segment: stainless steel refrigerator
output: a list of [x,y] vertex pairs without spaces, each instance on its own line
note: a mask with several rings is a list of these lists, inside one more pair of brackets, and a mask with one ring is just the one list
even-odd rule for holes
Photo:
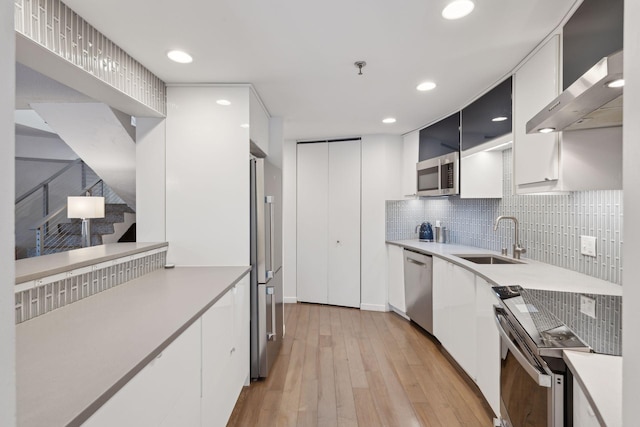
[[282,262],[282,185],[281,170],[265,159],[253,157],[250,161],[251,191],[251,303],[251,378],[267,377],[280,350],[284,333]]

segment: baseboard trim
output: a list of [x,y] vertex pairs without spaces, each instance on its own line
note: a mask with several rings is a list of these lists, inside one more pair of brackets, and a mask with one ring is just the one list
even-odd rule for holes
[[284,296],[283,301],[285,304],[289,304],[289,303],[293,304],[297,303],[297,297],[285,297]]
[[361,303],[360,308],[361,310],[370,311],[385,312],[389,311],[387,305],[373,304],[367,304]]
[[410,319],[405,312],[397,308],[390,304],[389,305],[390,311],[392,311],[402,317],[406,319],[406,320],[410,320]]

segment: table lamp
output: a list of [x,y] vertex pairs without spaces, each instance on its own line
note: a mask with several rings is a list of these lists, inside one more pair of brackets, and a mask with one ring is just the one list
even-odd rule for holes
[[91,246],[90,218],[104,218],[105,214],[105,204],[104,197],[82,196],[76,197],[72,196],[67,198],[67,218],[78,218],[82,219],[82,247],[87,247]]

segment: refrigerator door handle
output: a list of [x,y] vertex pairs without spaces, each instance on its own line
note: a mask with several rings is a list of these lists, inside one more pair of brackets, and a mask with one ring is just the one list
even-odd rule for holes
[[275,299],[275,286],[266,286],[266,293],[270,298],[271,323],[271,331],[267,335],[267,341],[275,341],[277,337],[276,332],[276,322]]
[[270,263],[269,267],[266,272],[266,279],[273,279],[274,271],[273,272],[275,260],[274,261],[275,243],[274,235],[275,231],[274,205],[274,196],[265,196],[265,203],[269,205],[269,215],[270,219],[269,224],[270,224],[269,237],[270,257],[269,261]]

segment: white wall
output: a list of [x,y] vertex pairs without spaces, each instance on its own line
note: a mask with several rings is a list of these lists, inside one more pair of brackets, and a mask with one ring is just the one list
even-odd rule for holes
[[161,242],[166,241],[165,187],[166,183],[165,166],[166,157],[165,136],[165,119],[147,118],[136,118],[136,137],[136,239],[140,242]]
[[296,193],[297,167],[296,140],[285,140],[283,146],[282,154],[283,160],[283,274],[283,283],[284,301],[287,303],[295,303],[297,300],[297,267],[296,244],[297,236],[296,232],[297,210]]
[[15,153],[16,157],[23,157],[45,159],[70,160],[76,160],[79,156],[61,139],[55,135],[48,137],[43,137],[23,135],[16,135],[15,140],[16,151]]
[[0,204],[0,353],[0,425],[4,427],[12,427],[16,425],[15,347],[14,304],[14,292],[13,285],[15,281],[14,252],[14,158],[15,154],[14,129],[15,67],[14,1],[5,1],[0,4],[0,71],[0,132],[0,193],[4,201]]
[[[167,95],[168,105],[166,124],[166,238],[169,243],[168,262],[180,265],[249,265],[249,130],[239,126],[249,121],[249,86],[234,87],[177,85],[168,87]],[[230,106],[221,106],[216,103],[220,98],[231,102]]]
[[388,307],[387,288],[388,275],[387,268],[387,254],[385,241],[386,219],[386,200],[402,198],[402,178],[401,169],[403,158],[403,142],[401,136],[381,135],[368,135],[362,137],[362,171],[361,206],[361,308],[369,310],[386,311]]
[[636,305],[640,300],[640,287],[636,280],[640,275],[640,265],[637,261],[640,256],[640,248],[636,243],[640,238],[640,224],[637,220],[640,216],[640,191],[636,188],[640,182],[640,169],[637,164],[640,160],[640,145],[638,140],[640,136],[640,75],[640,28],[637,24],[640,20],[640,2],[633,0],[626,0],[624,7],[625,19],[624,32],[625,57],[624,61],[625,91],[624,100],[623,156],[624,217],[630,220],[624,222],[624,258],[623,281],[624,285],[623,312],[623,425],[628,426],[637,425],[640,414],[640,353],[640,338],[637,329],[640,324],[640,312]]

